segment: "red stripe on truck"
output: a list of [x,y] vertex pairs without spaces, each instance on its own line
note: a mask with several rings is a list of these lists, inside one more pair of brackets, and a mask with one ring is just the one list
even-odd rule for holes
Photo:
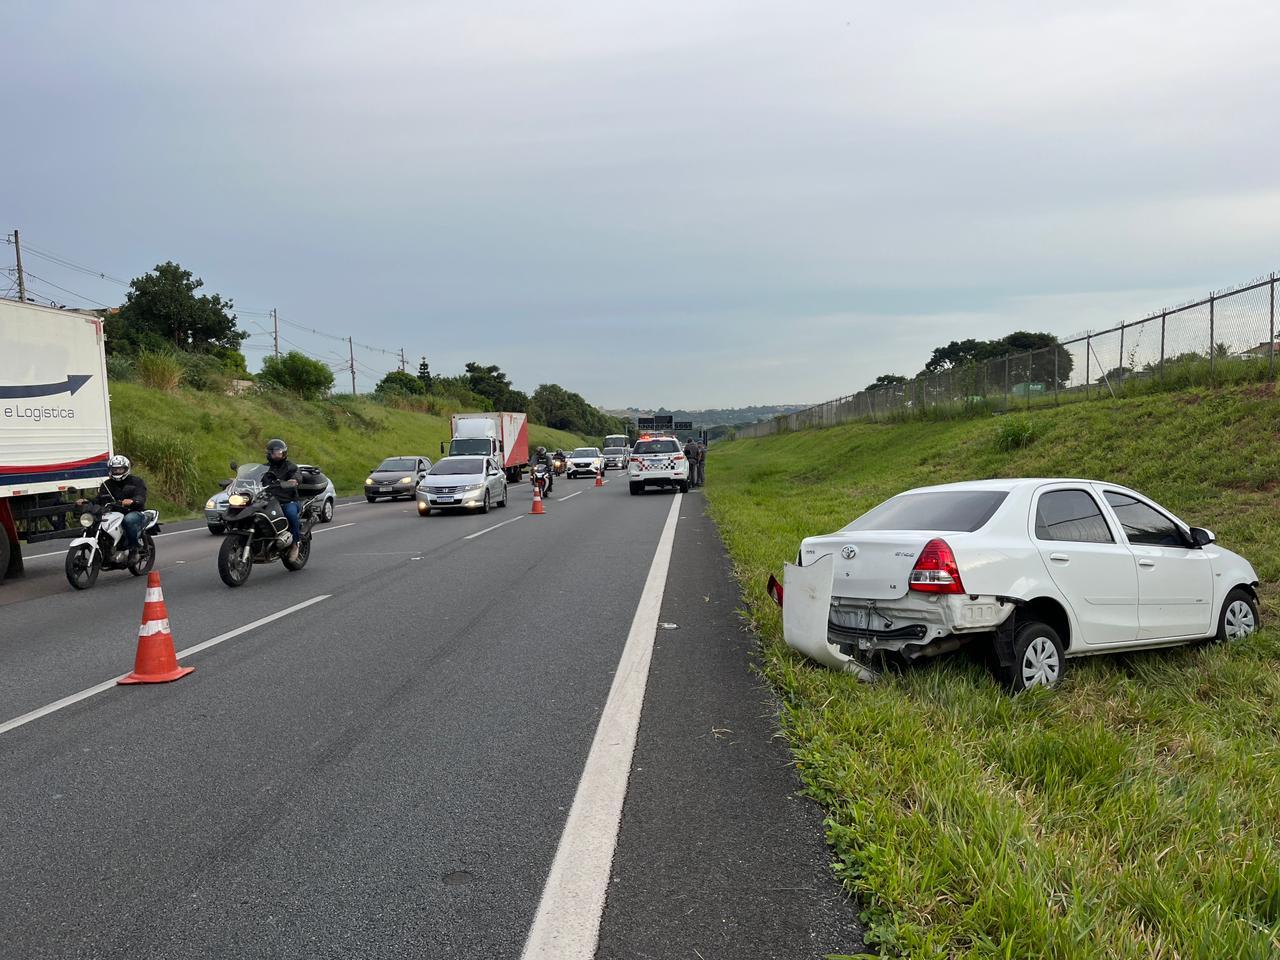
[[110,452],[104,452],[99,454],[78,460],[52,464],[24,465],[0,465],[0,473],[7,474],[20,474],[52,472],[90,466],[95,465],[108,459]]

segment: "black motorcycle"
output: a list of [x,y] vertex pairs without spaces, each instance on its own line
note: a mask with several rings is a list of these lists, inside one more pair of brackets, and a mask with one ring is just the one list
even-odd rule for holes
[[315,483],[299,484],[301,533],[296,559],[289,559],[293,540],[279,495],[281,490],[278,485],[262,482],[268,468],[261,466],[240,471],[228,489],[228,501],[225,519],[226,535],[218,554],[218,572],[224,583],[235,588],[246,582],[255,564],[265,564],[280,560],[288,571],[299,571],[306,566],[310,554],[313,525],[320,520],[321,509],[318,497],[304,498]]

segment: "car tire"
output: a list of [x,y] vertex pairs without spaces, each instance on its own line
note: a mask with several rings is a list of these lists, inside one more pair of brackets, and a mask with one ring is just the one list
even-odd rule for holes
[[504,509],[508,507],[509,501],[509,488],[504,484],[503,493],[503,497],[501,501],[498,505]]
[[1003,669],[1005,687],[1013,694],[1021,693],[1033,686],[1053,687],[1060,684],[1066,672],[1066,656],[1060,637],[1052,627],[1039,621],[1027,620],[1017,626],[1013,644],[1013,664]]
[[374,496],[368,495],[366,493],[366,499],[368,503],[373,503],[378,499]]
[[679,491],[684,494],[689,492],[689,484],[686,480],[677,485]]
[[488,490],[485,490],[484,496],[482,504],[478,511],[479,513],[483,515],[488,513],[490,509],[490,494]]
[[643,492],[644,487],[643,483],[629,482],[629,488],[631,495],[638,495]]
[[320,522],[326,524],[332,522],[334,514],[335,504],[333,498],[326,498],[324,505],[323,505],[320,517]]
[[1258,629],[1260,621],[1257,603],[1252,594],[1243,588],[1237,587],[1229,592],[1220,611],[1216,641],[1220,643],[1234,642],[1243,639]]

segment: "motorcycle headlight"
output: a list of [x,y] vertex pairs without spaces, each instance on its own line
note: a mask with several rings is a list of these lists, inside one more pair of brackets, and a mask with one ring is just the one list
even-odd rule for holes
[[413,482],[413,477],[406,476],[401,478],[398,482],[400,484],[408,484]]
[[248,505],[250,497],[242,494],[235,494],[228,497],[228,505],[235,508],[241,508]]
[[205,508],[207,510],[212,510],[216,509],[216,504],[214,498],[209,498],[206,503]]
[[88,528],[92,526],[94,521],[92,514],[88,513],[81,514],[79,519],[80,523],[83,528]]

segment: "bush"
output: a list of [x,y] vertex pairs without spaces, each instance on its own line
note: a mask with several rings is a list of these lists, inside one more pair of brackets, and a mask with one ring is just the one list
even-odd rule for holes
[[196,454],[192,442],[185,437],[169,434],[159,436],[137,431],[130,424],[117,424],[113,430],[114,440],[113,449],[130,458],[134,465],[134,471],[143,476],[152,492],[178,504],[193,506],[200,494],[198,470],[195,461]]
[[1036,439],[1036,427],[1034,422],[1026,418],[1016,417],[1006,417],[999,425],[995,439],[995,445],[998,450],[1009,452],[1027,447]]
[[279,357],[269,356],[264,359],[258,381],[271,383],[303,399],[317,399],[326,395],[332,386],[334,379],[333,373],[328,366],[297,351],[291,351]]
[[106,357],[106,368],[108,381],[132,381],[135,377],[135,368],[132,358],[121,354],[113,354]]
[[425,388],[418,378],[403,371],[396,370],[387,373],[377,385],[374,392],[379,396],[418,395],[425,393]]
[[162,350],[144,350],[135,355],[134,366],[139,382],[146,386],[167,392],[175,391],[183,380],[184,370],[181,360],[174,352]]
[[226,371],[222,358],[207,354],[184,353],[180,355],[185,382],[197,390],[220,393],[226,393],[230,379]]

